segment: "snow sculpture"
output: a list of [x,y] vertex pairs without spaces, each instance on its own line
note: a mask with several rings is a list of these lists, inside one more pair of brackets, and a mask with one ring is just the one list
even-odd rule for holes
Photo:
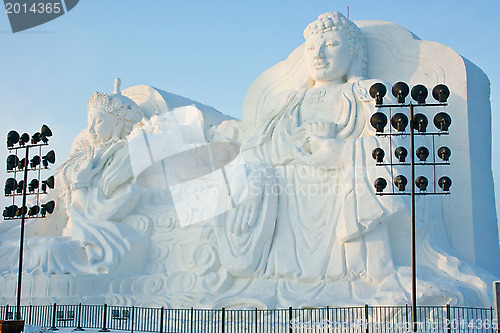
[[[368,122],[375,109],[368,90],[372,83],[385,80],[392,83],[400,80],[432,86],[438,83],[446,83],[452,92],[449,102],[456,114],[448,145],[455,151],[451,177],[470,181],[470,173],[479,167],[466,150],[454,148],[468,145],[488,134],[469,128],[466,121],[473,106],[489,105],[486,96],[472,94],[463,77],[483,83],[486,79],[477,68],[444,46],[417,40],[408,31],[389,23],[368,21],[355,24],[338,13],[325,13],[308,26],[304,32],[305,44],[293,51],[289,58],[266,71],[251,86],[244,103],[242,121],[232,119],[205,105],[147,86],[132,87],[110,96],[96,93],[89,102],[89,128],[76,138],[70,158],[57,170],[59,209],[44,225],[32,223],[28,227],[26,279],[30,292],[24,298],[40,302],[57,299],[58,303],[86,301],[116,304],[210,307],[252,306],[270,307],[408,303],[411,285],[408,202],[398,197],[376,197],[372,181],[389,171],[375,166],[370,153],[376,146],[388,151],[389,140],[377,138]],[[199,223],[181,226],[168,182],[155,188],[141,186],[133,170],[135,154],[129,154],[128,143],[153,128],[155,135],[168,134],[171,118],[193,104],[200,112],[196,145],[206,142],[237,145],[245,162],[248,193],[244,200],[225,213]],[[418,304],[490,305],[491,274],[487,272],[485,262],[498,254],[498,240],[494,206],[479,197],[476,188],[453,190],[454,201],[419,199],[417,220]],[[0,281],[1,303],[11,302],[14,297],[17,228],[5,228],[0,238],[0,271],[6,271]],[[482,117],[488,117],[487,109],[476,112]],[[476,211],[485,206],[488,213],[481,215]],[[454,205],[462,206],[459,214],[455,212]]]

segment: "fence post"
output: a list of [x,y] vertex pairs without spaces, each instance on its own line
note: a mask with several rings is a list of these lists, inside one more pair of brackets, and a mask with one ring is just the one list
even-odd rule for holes
[[490,317],[491,329],[492,333],[494,333],[494,316],[493,307],[490,307]]
[[407,324],[408,326],[406,327],[412,327],[410,323],[411,323],[409,316],[408,308],[408,304],[406,304],[405,306],[406,314]]
[[288,310],[289,310],[288,313],[289,320],[288,323],[289,329],[289,333],[292,333],[292,319],[293,313],[291,305]]
[[222,333],[225,333],[225,308],[222,308]]
[[256,306],[255,311],[255,332],[257,333],[258,325],[258,310]]
[[109,331],[106,327],[107,311],[107,305],[105,302],[104,306],[103,317],[103,322],[102,329],[98,331],[100,332],[109,332]]
[[163,320],[164,307],[161,307],[160,312],[160,329],[159,333],[163,333],[163,328],[164,322],[163,323],[164,318]]
[[33,325],[32,314],[32,304],[29,305],[29,310],[28,319],[26,324],[28,324]]
[[135,310],[135,306],[132,306],[131,321],[131,333],[135,332],[134,331],[134,320]]
[[364,310],[365,314],[364,318],[365,324],[365,333],[368,333],[369,331],[369,316],[368,312],[369,308],[368,304],[365,304],[365,312]]
[[500,327],[499,329],[500,321],[500,281],[494,281],[493,284],[493,290],[495,314],[495,318],[494,319],[492,315],[492,327],[495,322],[496,322],[495,327],[497,332],[500,332]]
[[446,311],[448,322],[448,333],[451,333],[452,322],[451,321],[451,308],[449,302],[446,306]]
[[10,319],[8,317],[9,310],[9,306],[10,305],[6,304],[5,316],[5,320],[6,320]]
[[57,305],[55,302],[53,306],[52,317],[52,328],[51,326],[50,330],[55,331],[59,330],[58,329],[56,326],[56,319]]
[[76,327],[75,331],[84,331],[84,330],[81,326],[81,319],[82,305],[83,304],[79,303],[78,308],[78,316],[77,329]]
[[191,329],[190,332],[193,333],[194,325],[194,311],[193,307],[191,307],[190,316],[191,325]]
[[331,332],[332,325],[331,324],[330,319],[329,306],[327,306],[326,308],[327,314],[326,312],[327,316],[327,322],[328,332]]

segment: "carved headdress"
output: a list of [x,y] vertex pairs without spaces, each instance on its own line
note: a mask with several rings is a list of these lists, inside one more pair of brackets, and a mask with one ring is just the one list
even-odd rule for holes
[[102,108],[113,115],[122,117],[125,120],[135,123],[141,121],[144,115],[142,111],[134,101],[122,95],[120,89],[121,82],[120,78],[116,78],[115,83],[115,89],[113,95],[108,95],[104,93],[100,93],[95,91],[91,97],[88,102],[88,107],[94,106]]
[[135,124],[141,121],[144,116],[144,113],[134,101],[122,95],[120,89],[121,82],[120,78],[115,78],[115,87],[113,95],[108,95],[104,93],[94,92],[88,102],[88,108],[94,107],[98,107],[115,116],[123,118],[124,122],[121,138],[122,138],[129,134]]

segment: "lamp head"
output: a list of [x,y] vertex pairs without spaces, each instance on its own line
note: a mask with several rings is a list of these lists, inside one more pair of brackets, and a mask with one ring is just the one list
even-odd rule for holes
[[448,131],[450,124],[451,126],[452,121],[451,117],[446,113],[444,112],[440,112],[435,115],[433,122],[437,129],[441,131]]
[[30,166],[33,170],[34,169],[39,165],[41,161],[40,156],[37,155],[33,157],[30,162]]
[[409,86],[404,82],[398,82],[393,85],[392,92],[393,96],[397,98],[399,103],[403,104],[405,101],[406,96],[408,96],[409,92]]
[[41,135],[45,137],[51,137],[53,135],[50,129],[47,125],[44,124],[41,129]]
[[18,166],[19,162],[19,158],[15,155],[9,155],[7,158],[6,162],[7,166],[7,171],[9,171],[13,170]]
[[411,91],[411,95],[413,99],[414,100],[419,104],[424,104],[426,99],[428,95],[428,91],[426,87],[420,84],[415,86],[414,86]]
[[397,187],[399,191],[405,191],[405,188],[407,184],[407,180],[405,176],[401,175],[399,175],[394,179],[394,183]]
[[451,151],[448,147],[444,146],[442,147],[440,147],[437,152],[438,155],[442,160],[446,162],[450,160],[449,159],[451,155]]
[[34,179],[28,184],[28,188],[29,192],[33,192],[39,188],[39,183],[38,179]]
[[34,216],[38,215],[38,214],[40,211],[40,207],[37,205],[35,205],[31,207],[28,211],[28,216]]
[[20,180],[17,185],[16,192],[18,194],[22,194],[24,190],[24,180]]
[[9,132],[7,136],[7,146],[8,148],[12,147],[17,143],[19,142],[20,137],[19,133],[13,130]]
[[52,164],[56,163],[55,162],[55,154],[54,150],[50,150],[46,155],[42,157],[43,166],[46,168],[48,168],[49,163]]
[[428,157],[430,152],[429,151],[426,147],[422,146],[418,148],[417,148],[416,152],[416,156],[418,157],[420,161],[426,161],[426,160]]
[[41,134],[38,132],[37,132],[33,134],[31,138],[31,143],[35,145],[36,143],[37,145],[39,141],[40,143],[41,138]]
[[420,176],[415,180],[415,184],[421,191],[425,191],[428,185],[428,179],[424,176]]
[[30,137],[28,133],[23,133],[20,138],[19,142],[20,146],[23,146],[30,141]]
[[381,148],[374,148],[372,152],[372,156],[376,161],[378,163],[382,163],[384,158],[385,154],[384,150]]
[[394,114],[391,120],[391,125],[399,132],[404,132],[408,123],[408,118],[405,114],[401,113],[398,113]]
[[427,124],[428,126],[428,121],[427,117],[423,114],[421,113],[417,113],[419,114],[415,114],[412,123],[412,128],[418,131],[419,132],[426,132]]
[[17,186],[17,182],[15,178],[8,178],[5,183],[5,195],[10,195],[16,190]]
[[441,103],[446,103],[448,98],[450,94],[449,88],[445,85],[443,84],[439,84],[435,86],[432,92],[432,95],[434,99]]
[[376,132],[380,132],[380,133],[384,132],[384,128],[387,124],[387,117],[384,113],[380,112],[375,112],[371,117],[370,122],[373,128],[374,127],[376,130]]
[[50,214],[52,214],[54,210],[55,206],[55,204],[54,200],[52,200],[46,203],[41,205],[41,211],[42,217],[45,217],[47,213]]
[[395,155],[397,159],[398,157],[399,162],[401,163],[405,162],[405,159],[408,154],[408,152],[406,148],[401,146],[395,149]]
[[381,83],[375,83],[370,87],[369,92],[370,96],[376,100],[376,104],[379,105],[383,104],[383,97],[386,95],[387,89],[385,85]]
[[6,218],[14,218],[17,214],[18,208],[16,205],[12,205],[4,208],[3,215]]
[[51,189],[53,189],[55,185],[55,181],[54,176],[50,176],[47,180],[42,181],[42,184],[41,189],[43,193],[46,193],[47,189],[47,187]]
[[374,183],[374,186],[376,190],[376,192],[381,193],[385,189],[387,185],[387,181],[383,178],[377,178]]
[[449,191],[452,184],[452,182],[450,178],[446,176],[444,176],[440,178],[438,182],[439,188],[440,186],[443,190],[444,191]]

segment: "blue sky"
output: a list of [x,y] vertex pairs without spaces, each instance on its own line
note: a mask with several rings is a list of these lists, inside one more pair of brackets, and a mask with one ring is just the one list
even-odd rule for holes
[[[55,133],[50,146],[56,150],[58,163],[67,156],[74,135],[86,127],[86,104],[93,91],[112,92],[114,77],[122,77],[122,88],[140,84],[146,84],[200,101],[234,117],[241,117],[241,106],[248,87],[257,76],[269,67],[286,58],[291,51],[303,42],[302,30],[320,14],[327,11],[340,11],[346,15],[349,6],[351,20],[378,20],[394,22],[408,29],[422,39],[439,42],[450,47],[483,69],[491,81],[493,141],[493,170],[498,184],[500,184],[500,156],[496,153],[500,144],[500,60],[499,26],[500,0],[474,1],[355,1],[235,0],[231,1],[213,0],[82,0],[71,12],[41,26],[15,34],[11,32],[7,15],[0,11],[0,134],[5,136],[10,129],[32,133],[40,129],[42,123],[48,124]],[[8,153],[4,147],[0,152],[0,160],[4,161]],[[7,177],[2,167],[0,173],[2,180]]]

